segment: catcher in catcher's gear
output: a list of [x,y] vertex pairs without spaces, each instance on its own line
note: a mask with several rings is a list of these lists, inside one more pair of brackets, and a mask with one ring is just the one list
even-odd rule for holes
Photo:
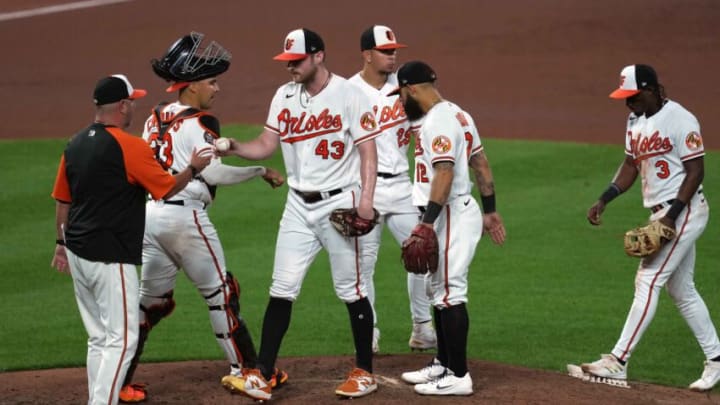
[[650,225],[628,231],[625,238],[625,250],[629,255],[641,257],[636,276],[634,299],[620,337],[611,352],[594,362],[581,365],[582,371],[602,380],[625,380],[627,361],[653,318],[661,289],[665,287],[693,332],[707,359],[702,377],[689,386],[694,390],[709,390],[720,380],[720,341],[705,304],[694,285],[695,243],[705,229],[710,212],[701,187],[704,174],[704,150],[698,121],[690,112],[677,103],[667,98],[664,87],[659,83],[655,70],[651,66],[638,64],[625,67],[621,72],[620,87],[610,94],[610,98],[623,99],[631,111],[624,134],[626,155],[612,183],[590,208],[586,216],[592,225],[600,225],[600,218],[607,204],[620,194],[629,189],[638,177],[642,177],[642,194],[644,205],[650,212]]
[[[214,201],[217,186],[236,184],[260,176],[274,187],[283,183],[283,177],[274,169],[261,167],[236,167],[222,164],[220,158],[214,158],[208,167],[198,173],[193,173],[193,180],[171,200],[151,200],[147,204],[140,291],[140,327],[138,348],[125,378],[120,398],[124,402],[138,402],[144,400],[146,393],[143,386],[131,382],[146,340],[154,327],[174,309],[173,291],[178,273],[181,268],[206,301],[213,333],[229,364],[229,373],[220,381],[225,386],[242,377],[242,368],[254,367],[257,356],[248,328],[240,313],[240,288],[238,282],[226,268],[223,249],[217,232],[205,208]],[[203,44],[204,34],[194,32],[177,40],[160,59],[152,61],[152,68],[158,76],[172,83],[166,91],[178,93],[178,101],[170,103],[161,103],[154,108],[144,127],[143,137],[155,152],[155,157],[166,170],[173,172],[186,160],[188,152],[203,145],[210,146],[220,135],[219,120],[208,112],[219,90],[218,77],[230,66],[230,53],[215,41]],[[275,383],[282,383],[288,378],[284,372],[274,374]]]

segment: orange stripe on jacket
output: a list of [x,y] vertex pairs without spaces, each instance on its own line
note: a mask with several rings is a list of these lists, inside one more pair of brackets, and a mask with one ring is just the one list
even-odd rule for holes
[[58,168],[55,182],[52,194],[51,194],[53,198],[59,201],[67,203],[72,203],[72,198],[70,190],[69,183],[67,179],[66,174],[64,154],[62,154],[60,162]]
[[140,185],[151,194],[153,198],[157,200],[162,198],[174,187],[176,182],[173,176],[163,169],[155,158],[152,150],[147,142],[141,138],[129,134],[118,128],[112,127],[106,127],[107,131],[114,137],[122,149],[127,178],[129,183]]

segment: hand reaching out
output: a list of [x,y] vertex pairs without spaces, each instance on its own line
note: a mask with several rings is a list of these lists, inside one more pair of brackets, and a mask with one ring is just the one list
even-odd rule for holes
[[267,167],[266,172],[262,177],[272,188],[277,188],[284,184],[284,177],[277,170]]

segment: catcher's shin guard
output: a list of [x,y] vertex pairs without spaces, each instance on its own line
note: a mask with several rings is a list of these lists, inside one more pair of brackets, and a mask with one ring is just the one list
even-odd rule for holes
[[245,322],[240,315],[240,307],[239,303],[240,289],[237,282],[230,272],[227,272],[225,284],[205,297],[209,309],[211,322],[218,343],[225,353],[228,360],[233,368],[255,368],[257,360],[257,355],[252,338]]
[[140,310],[140,318],[139,335],[137,348],[127,372],[123,386],[131,384],[136,369],[139,363],[139,360],[143,352],[145,343],[149,335],[150,330],[164,318],[170,315],[175,307],[175,302],[173,298],[173,292],[172,290],[158,298],[152,297],[141,297]]
[[144,349],[144,345],[147,339],[149,332],[149,328],[147,324],[144,323],[139,326],[139,338],[137,346],[136,351],[127,370],[126,375],[124,381],[122,385],[123,387],[132,383],[133,377],[139,363],[140,357]]

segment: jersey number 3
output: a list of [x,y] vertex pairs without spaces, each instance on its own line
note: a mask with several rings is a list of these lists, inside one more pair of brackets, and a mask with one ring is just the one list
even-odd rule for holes
[[655,167],[659,170],[656,173],[657,177],[661,179],[665,179],[669,177],[670,176],[670,172],[668,162],[664,160],[660,160],[655,163]]

